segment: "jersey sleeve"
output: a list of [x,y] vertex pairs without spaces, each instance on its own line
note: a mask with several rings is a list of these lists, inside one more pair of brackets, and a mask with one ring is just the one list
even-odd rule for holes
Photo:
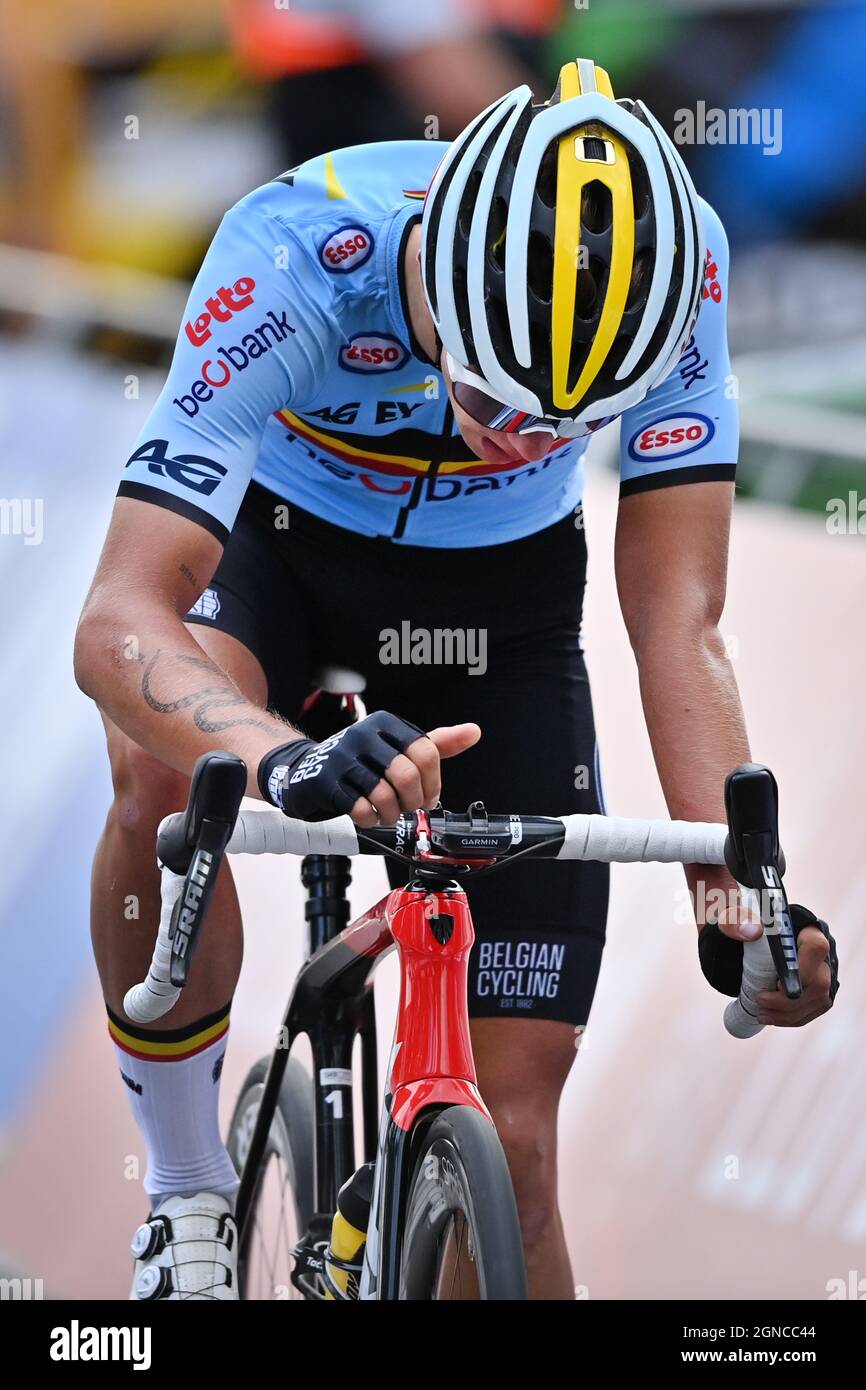
[[739,415],[735,381],[730,368],[726,324],[729,260],[728,243],[717,213],[702,201],[708,258],[702,302],[696,328],[672,374],[637,405],[622,414],[620,435],[621,479],[620,495],[698,481],[735,479],[739,437]]
[[271,412],[289,404],[302,404],[312,393],[323,368],[326,346],[335,330],[321,279],[300,241],[281,220],[239,205],[224,216],[192,287],[165,386],[151,412],[126,465],[118,493],[168,508],[202,525],[224,543],[232,527],[256,463],[264,429]]

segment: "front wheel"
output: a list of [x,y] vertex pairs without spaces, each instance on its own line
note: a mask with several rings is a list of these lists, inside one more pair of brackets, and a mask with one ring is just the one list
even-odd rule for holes
[[400,1271],[400,1298],[408,1300],[525,1300],[528,1296],[523,1250],[515,1200],[507,1163],[493,1124],[478,1111],[465,1105],[445,1108],[425,1129],[408,1192]]
[[[246,1235],[239,1252],[239,1294],[243,1300],[297,1299],[301,1297],[291,1281],[293,1248],[307,1230],[313,1214],[313,1161],[314,1107],[312,1082],[296,1058],[288,1060],[266,1146],[258,1171]],[[264,1057],[252,1068],[243,1085],[229,1128],[227,1148],[237,1171],[241,1172],[247,1157],[264,1090],[270,1059]]]

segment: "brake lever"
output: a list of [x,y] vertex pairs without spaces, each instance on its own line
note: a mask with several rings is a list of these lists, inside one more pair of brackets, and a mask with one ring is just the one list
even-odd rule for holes
[[785,889],[782,881],[786,866],[778,835],[778,788],[772,772],[762,765],[746,763],[734,769],[725,781],[725,802],[729,831],[725,846],[725,858],[728,869],[743,886],[756,890],[760,895],[761,917],[779,979],[788,998],[798,998],[802,992],[794,930]]
[[171,943],[169,974],[171,985],[185,987],[227,844],[232,834],[246,786],[247,770],[242,759],[227,752],[212,752],[199,757],[192,777],[188,802],[182,820],[158,838],[158,857],[174,872],[185,873],[184,885],[173,909],[169,931]]

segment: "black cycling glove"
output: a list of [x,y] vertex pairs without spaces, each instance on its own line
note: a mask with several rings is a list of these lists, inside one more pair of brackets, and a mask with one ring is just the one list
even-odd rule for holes
[[[698,944],[700,963],[704,976],[715,989],[724,994],[735,997],[739,994],[742,978],[743,954],[743,942],[725,935],[716,923],[708,923],[699,929]],[[798,904],[790,904],[789,909],[796,940],[802,930],[809,926],[817,926],[829,943],[828,963],[831,971],[830,998],[834,1000],[839,987],[838,974],[838,960],[836,944],[827,924],[808,909]]]
[[263,798],[272,802],[288,816],[309,821],[318,821],[349,812],[359,796],[367,796],[386,773],[392,761],[412,743],[427,734],[419,727],[382,710],[317,743],[309,739],[297,739],[271,750],[260,763],[256,780]]

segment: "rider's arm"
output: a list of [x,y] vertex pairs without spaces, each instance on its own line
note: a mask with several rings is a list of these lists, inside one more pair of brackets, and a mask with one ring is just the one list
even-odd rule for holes
[[[728,248],[717,216],[704,204],[709,267],[697,329],[672,375],[623,417],[621,431],[621,493],[616,534],[616,572],[621,608],[637,662],[643,707],[659,776],[672,817],[716,821],[724,819],[723,784],[730,769],[749,758],[748,742],[735,677],[718,627],[725,597],[729,529],[738,443],[738,410],[726,339]],[[723,871],[686,871],[693,892],[697,878],[724,891],[735,886]]]
[[84,608],[76,640],[75,661],[77,683],[131,739],[166,764],[189,774],[199,755],[218,746],[241,756],[250,770],[248,794],[258,795],[254,776],[260,759],[277,743],[284,743],[294,731],[245,697],[229,677],[208,657],[183,624],[184,614],[208,582],[221,554],[221,545],[208,531],[186,518],[133,499],[118,498],[96,575]]
[[201,752],[219,746],[242,755],[251,770],[250,791],[256,795],[255,770],[263,753],[292,734],[285,725],[245,699],[226,675],[203,652],[184,626],[183,617],[209,583],[252,474],[270,412],[308,394],[333,339],[324,275],[308,265],[283,222],[242,205],[225,216],[191,292],[166,385],[135,446],[124,473],[104,550],[83,612],[76,641],[76,676],[81,687],[131,739],[168,765],[189,773]]
[[717,821],[725,819],[723,788],[728,771],[751,757],[734,673],[718,626],[725,599],[728,542],[733,486],[720,481],[643,492],[621,499],[616,532],[616,575],[621,607],[638,668],[643,707],[658,773],[672,818]]
[[[622,609],[637,662],[643,708],[659,776],[672,818],[717,821],[725,819],[723,788],[726,775],[737,764],[750,760],[748,741],[734,673],[718,625],[724,603],[728,534],[733,488],[726,482],[711,482],[640,493],[621,501],[617,530],[617,576]],[[830,1009],[837,979],[834,944],[827,930],[800,922],[796,944],[803,991],[798,999],[788,999],[781,990],[758,994],[758,1022],[781,1026],[802,1026]],[[696,903],[698,926],[716,918],[725,937],[760,935],[760,929],[737,925],[738,911],[727,913],[716,893],[735,905],[737,885],[724,868],[686,866],[686,878]],[[797,907],[805,922],[813,915]]]

